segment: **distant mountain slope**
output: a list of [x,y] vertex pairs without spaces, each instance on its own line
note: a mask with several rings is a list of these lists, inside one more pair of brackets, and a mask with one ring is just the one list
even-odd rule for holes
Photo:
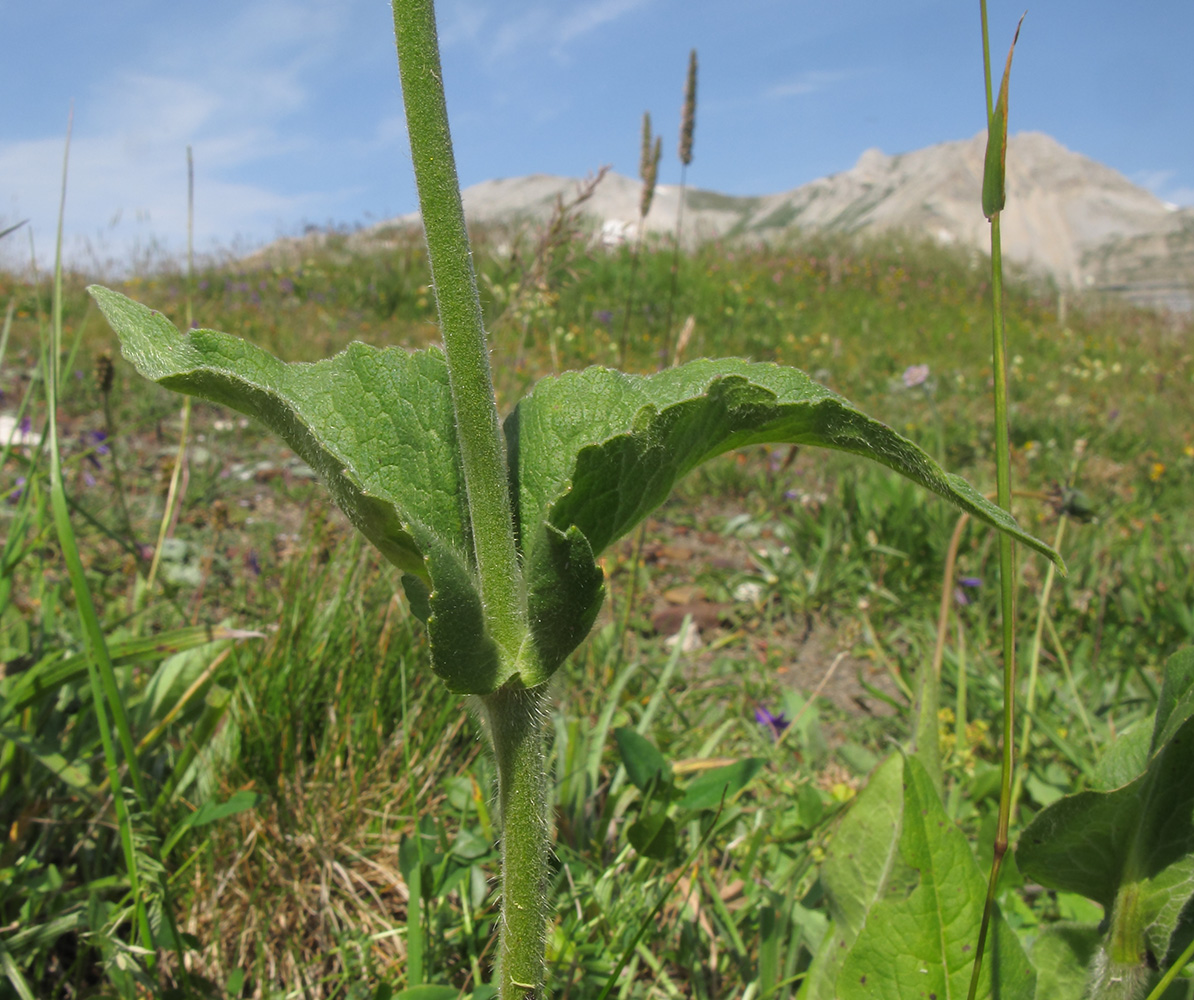
[[[1069,150],[1047,135],[1023,132],[1008,139],[1008,197],[1002,228],[1005,258],[1054,280],[1060,287],[1108,292],[1141,304],[1194,312],[1194,209],[1170,206],[1108,167]],[[872,148],[850,169],[782,193],[747,197],[689,188],[685,195],[684,237],[687,244],[717,238],[776,239],[798,231],[853,233],[905,231],[982,252],[989,252],[989,225],[979,207],[986,134],[891,156]],[[516,226],[548,220],[558,198],[573,199],[581,182],[564,176],[533,175],[482,182],[463,191],[466,214],[472,224]],[[635,238],[641,182],[609,172],[582,208],[608,243]],[[420,224],[416,213],[377,224],[348,237],[348,251],[389,246],[394,231]],[[659,185],[646,224],[647,232],[672,233],[681,192],[677,186]],[[326,237],[316,232],[297,239],[283,239],[251,256],[259,258],[299,254],[304,243]]]
[[[1194,209],[1175,210],[1110,168],[1069,150],[1045,134],[1023,133],[1010,137],[1008,152],[1008,204],[1003,216],[1003,245],[1006,258],[1052,277],[1062,287],[1096,288],[1123,293],[1142,302],[1189,309],[1194,278]],[[849,233],[900,230],[922,233],[939,241],[986,251],[989,245],[989,227],[979,208],[985,133],[972,138],[891,156],[874,149],[864,152],[853,168],[780,194],[740,198],[692,188],[685,197],[685,227],[689,240],[731,236],[780,236],[794,229]],[[465,211],[473,222],[508,224],[548,218],[557,196],[569,197],[577,186],[573,179],[541,175],[478,183],[464,191]],[[584,208],[609,234],[636,232],[640,182],[610,173]],[[647,231],[670,232],[674,226],[680,189],[660,185],[647,220]]]

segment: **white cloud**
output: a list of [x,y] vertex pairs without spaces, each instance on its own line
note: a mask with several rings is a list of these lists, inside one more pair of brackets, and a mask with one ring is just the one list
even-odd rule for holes
[[645,5],[650,0],[597,0],[597,2],[586,4],[566,18],[556,31],[556,43],[562,45],[591,32],[632,12]]
[[561,58],[567,45],[646,6],[653,0],[595,0],[582,4],[571,4],[567,16],[561,17],[558,4],[527,3],[500,22],[494,22],[489,8],[466,1],[442,5],[440,21],[440,40],[442,46],[467,45],[477,50],[488,65],[532,46],[550,50],[555,58]]
[[1137,171],[1130,178],[1133,182],[1145,188],[1164,201],[1177,206],[1194,206],[1194,187],[1178,182],[1178,172],[1173,169],[1153,169]]
[[[151,33],[142,61],[114,67],[90,87],[76,109],[65,222],[71,259],[82,264],[98,254],[120,259],[153,242],[178,251],[186,237],[186,146],[193,146],[196,165],[196,245],[223,243],[234,236],[267,238],[336,195],[328,192],[286,195],[245,180],[245,171],[267,158],[301,153],[311,142],[288,125],[310,103],[310,74],[348,50],[342,6],[311,0],[257,0],[242,6],[231,19],[200,18],[192,25],[173,20],[171,37],[163,26]],[[52,255],[63,154],[62,136],[0,142],[0,174],[10,195],[0,206],[0,217],[31,218],[41,265]],[[383,122],[378,140],[394,130],[392,123]]]
[[830,88],[847,79],[850,74],[840,71],[814,71],[805,72],[794,78],[774,84],[763,93],[765,97],[771,99],[782,99],[813,94]]

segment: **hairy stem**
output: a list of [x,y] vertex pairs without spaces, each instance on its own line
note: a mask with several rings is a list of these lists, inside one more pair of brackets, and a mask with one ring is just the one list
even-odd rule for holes
[[[477,569],[488,627],[507,660],[517,660],[528,634],[506,466],[486,342],[449,131],[432,0],[392,0],[403,95],[414,166],[446,354]],[[546,692],[543,686],[527,690],[512,685],[480,698],[498,769],[502,843],[502,923],[499,968],[500,1000],[538,1000],[543,994],[546,930],[548,838],[546,765],[542,730]]]
[[481,311],[451,143],[432,0],[392,0],[401,82],[414,168],[448,367],[481,595],[491,633],[506,657],[516,659],[526,636],[521,574],[516,549],[507,471]]
[[544,958],[546,945],[548,856],[547,786],[543,727],[546,699],[546,685],[531,689],[504,688],[481,698],[498,768],[499,800],[502,828],[502,918],[499,979],[499,1000],[537,1000],[544,996]]

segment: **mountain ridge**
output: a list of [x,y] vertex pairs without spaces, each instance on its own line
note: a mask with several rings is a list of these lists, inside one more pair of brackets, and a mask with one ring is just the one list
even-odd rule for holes
[[[1194,307],[1194,209],[1172,207],[1106,165],[1069,150],[1044,133],[1024,132],[1008,138],[1007,206],[1002,214],[1003,253],[1008,260],[1055,281],[1060,288],[1111,291],[1138,302],[1186,311]],[[784,192],[757,196],[734,196],[691,187],[685,191],[685,242],[732,237],[776,238],[797,231],[844,233],[907,231],[979,251],[989,249],[989,225],[979,208],[986,135],[891,155],[874,148],[863,152],[853,167]],[[472,223],[495,225],[542,221],[549,217],[558,197],[572,197],[578,181],[548,174],[484,181],[463,191],[466,214]],[[640,182],[610,172],[580,210],[598,223],[610,242],[637,234]],[[674,228],[680,193],[677,185],[658,185],[646,225],[647,233],[670,233]],[[417,213],[403,221],[417,222]]]
[[[1009,137],[1007,155],[1007,203],[1001,217],[1004,260],[1052,281],[1062,290],[1086,290],[1113,294],[1138,304],[1185,312],[1194,311],[1194,209],[1169,205],[1111,168],[1067,148],[1045,133],[1023,132]],[[779,193],[750,196],[729,195],[693,187],[684,190],[684,243],[689,246],[711,239],[780,240],[799,232],[853,234],[904,232],[983,253],[989,252],[989,225],[980,208],[986,134],[890,155],[876,149],[865,150],[851,168]],[[461,192],[469,224],[513,228],[547,221],[559,200],[573,200],[582,181],[573,178],[536,174],[484,181]],[[641,182],[609,171],[577,211],[588,218],[607,246],[638,237]],[[677,184],[657,186],[644,231],[661,235],[673,233],[681,194]],[[418,212],[379,223],[351,237],[352,243],[363,247],[385,241],[387,232],[420,225]]]

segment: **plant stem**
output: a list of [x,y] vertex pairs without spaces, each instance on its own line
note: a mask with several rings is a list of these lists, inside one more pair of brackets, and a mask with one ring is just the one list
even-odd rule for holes
[[548,856],[547,785],[543,729],[547,688],[543,685],[530,689],[504,688],[481,698],[498,768],[499,803],[502,821],[502,924],[500,948],[499,1000],[537,1000],[544,996],[544,958],[546,945]]
[[[528,633],[506,465],[482,318],[451,143],[432,0],[392,0],[401,81],[413,161],[443,335],[477,569],[488,628],[509,662],[518,658]],[[521,689],[512,684],[480,698],[496,761],[502,833],[502,924],[499,967],[500,1000],[539,1000],[543,995],[546,936],[548,839],[546,766],[543,731],[547,688]]]
[[516,660],[527,634],[520,568],[516,550],[507,471],[483,323],[450,136],[432,0],[392,0],[401,82],[414,168],[445,349],[481,596],[490,630],[506,658]]
[[[1011,539],[1001,532],[999,539],[1002,636],[1004,670],[1001,781],[1000,799],[987,896],[976,951],[969,993],[971,1000],[975,997],[1003,859],[1008,847],[1014,765],[1016,664],[1015,659],[1015,571],[1014,552]],[[1007,511],[1011,506],[1010,453],[1006,357],[1006,335],[1003,308],[1000,211],[991,214],[992,342],[996,444],[997,503]],[[980,0],[989,143],[994,140],[994,106],[989,53],[989,35],[986,0]]]

